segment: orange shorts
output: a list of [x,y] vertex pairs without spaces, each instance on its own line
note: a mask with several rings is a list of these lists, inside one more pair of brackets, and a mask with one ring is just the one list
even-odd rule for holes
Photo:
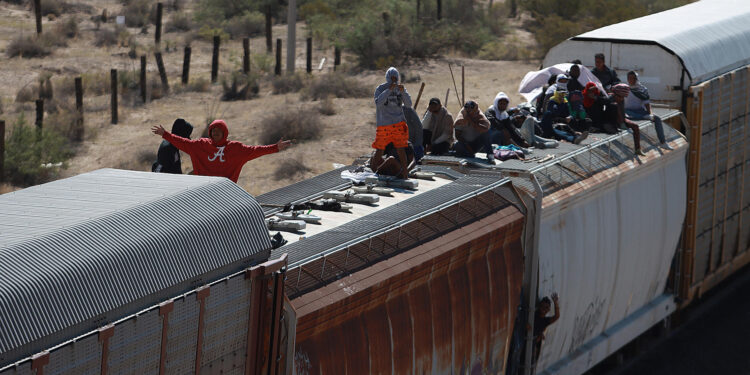
[[389,143],[393,143],[394,147],[399,148],[404,148],[408,147],[409,133],[407,124],[403,121],[398,123],[384,126],[378,126],[377,128],[375,141],[372,143],[372,147],[379,150],[384,150]]

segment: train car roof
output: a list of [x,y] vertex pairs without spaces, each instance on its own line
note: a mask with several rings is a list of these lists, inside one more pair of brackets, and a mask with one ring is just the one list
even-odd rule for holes
[[8,364],[126,316],[268,258],[271,246],[265,226],[261,207],[253,197],[226,178],[160,174],[109,169],[103,169],[9,193],[0,196],[0,314],[0,365]]
[[637,44],[656,44],[677,56],[690,76],[693,85],[725,73],[750,63],[750,3],[746,0],[705,0],[693,2],[684,6],[607,26],[575,36],[570,40],[591,41],[602,41]]
[[[415,193],[398,188],[392,198],[382,197],[380,203],[370,206],[355,205],[350,214],[315,211],[322,218],[321,225],[311,224],[303,231],[283,234],[289,243],[272,251],[271,258],[277,258],[288,253],[287,292],[292,298],[313,290],[356,270],[366,267],[401,251],[459,228],[466,224],[511,205],[523,212],[525,206],[517,190],[523,190],[534,196],[534,186],[527,177],[518,177],[518,173],[535,175],[546,195],[583,181],[596,174],[625,163],[635,165],[653,160],[670,151],[659,148],[655,130],[649,121],[641,121],[642,147],[650,155],[638,159],[634,156],[632,138],[630,132],[621,132],[615,135],[593,134],[579,146],[564,142],[556,149],[535,150],[526,160],[510,160],[490,165],[482,158],[461,158],[449,156],[425,156],[421,170],[436,173],[436,181],[418,181],[420,185]],[[348,189],[353,183],[340,177],[342,171],[353,168],[347,165],[304,181],[258,196],[267,217],[282,211],[281,206],[306,202],[320,198],[326,191]],[[676,148],[685,147],[687,143],[681,133],[665,125],[666,139]],[[653,108],[664,120],[681,115],[679,111],[662,108]]]

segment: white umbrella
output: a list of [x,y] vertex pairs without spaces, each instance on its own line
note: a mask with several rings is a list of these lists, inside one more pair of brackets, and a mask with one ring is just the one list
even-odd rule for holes
[[[542,92],[542,87],[547,84],[549,78],[568,71],[573,64],[569,63],[561,63],[543,69],[538,71],[532,71],[527,73],[519,85],[519,93],[529,102],[533,102]],[[595,82],[598,87],[602,87],[600,81],[591,71],[584,66],[580,64],[580,74],[577,81],[584,86],[589,82]]]

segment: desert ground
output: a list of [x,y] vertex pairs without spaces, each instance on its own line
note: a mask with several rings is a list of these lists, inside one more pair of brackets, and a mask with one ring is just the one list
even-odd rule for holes
[[[223,90],[219,83],[213,84],[205,93],[182,89],[180,82],[184,45],[189,36],[186,32],[169,32],[162,35],[162,50],[172,92],[166,96],[141,105],[136,98],[120,98],[119,121],[115,126],[110,123],[109,95],[89,95],[84,91],[85,138],[58,177],[66,177],[102,168],[116,168],[149,171],[161,139],[148,131],[152,125],[160,124],[169,129],[175,118],[184,118],[195,126],[194,137],[202,131],[208,118],[224,118],[229,126],[229,139],[257,145],[261,121],[279,111],[295,111],[301,108],[320,106],[320,102],[301,99],[298,93],[278,95],[272,94],[273,62],[268,73],[261,73],[259,95],[251,100],[224,102],[219,100]],[[113,0],[78,0],[90,7],[88,12],[67,13],[53,19],[44,17],[44,32],[52,32],[56,24],[74,16],[79,22],[79,35],[44,58],[8,58],[5,52],[11,41],[20,35],[32,35],[35,31],[34,13],[29,6],[0,2],[0,80],[4,85],[0,98],[3,111],[0,116],[7,121],[6,137],[20,113],[33,123],[34,102],[16,102],[17,92],[25,87],[37,85],[40,75],[52,75],[52,81],[73,86],[74,77],[84,74],[104,73],[107,78],[110,69],[138,74],[140,59],[127,56],[132,46],[95,47],[96,32],[113,27],[112,23],[102,23],[98,31],[92,19],[106,9],[109,15],[117,15],[122,9],[120,2]],[[322,116],[323,130],[320,140],[298,142],[288,150],[251,161],[244,168],[237,183],[251,194],[257,195],[333,169],[335,163],[347,164],[357,157],[369,153],[375,130],[375,109],[372,97],[354,99],[333,99],[334,115]],[[415,100],[422,81],[426,84],[417,111],[421,116],[430,97],[444,98],[449,87],[448,109],[455,114],[460,109],[448,65],[453,67],[457,89],[461,91],[461,65],[465,71],[465,99],[477,100],[485,110],[499,91],[509,93],[513,104],[522,100],[516,89],[525,72],[539,68],[539,61],[488,61],[469,59],[450,53],[437,58],[396,67],[407,75],[406,87]],[[204,41],[193,40],[190,81],[210,78],[212,44]],[[149,79],[159,76],[154,57],[154,26],[150,24],[145,35],[140,28],[127,28],[137,42],[136,55],[147,54]],[[242,52],[241,40],[228,40],[221,43],[219,76],[226,76],[241,68]],[[313,41],[313,75],[326,74],[333,70],[333,48],[322,41]],[[296,36],[296,70],[305,71],[305,39],[309,34],[303,22],[298,22]],[[372,90],[384,80],[384,70],[348,73]],[[257,57],[266,53],[265,37],[251,38],[251,60],[256,62],[273,61],[272,55]],[[288,172],[277,172],[280,163],[288,159],[305,167]],[[279,23],[273,27],[273,36],[286,42],[287,26]],[[353,57],[343,54],[341,71],[353,72],[355,62]],[[183,170],[192,170],[189,157],[183,153]],[[0,192],[12,191],[20,187],[4,184]],[[174,15],[165,9],[164,24]],[[286,49],[284,45],[282,60],[286,74]],[[325,61],[321,70],[316,69],[324,57]],[[191,12],[192,2],[188,2],[186,11]],[[74,95],[64,99],[74,103]],[[523,31],[514,29],[522,38]]]

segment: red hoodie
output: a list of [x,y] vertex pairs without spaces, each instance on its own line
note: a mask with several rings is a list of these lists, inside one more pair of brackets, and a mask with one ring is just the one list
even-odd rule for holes
[[212,130],[217,127],[223,130],[224,136],[220,142],[215,142],[210,138],[202,138],[191,140],[175,135],[165,131],[162,137],[180,150],[190,155],[195,175],[226,177],[236,183],[242,168],[246,162],[261,156],[279,151],[277,144],[262,146],[249,146],[236,141],[227,141],[228,128],[224,120],[214,120],[209,127],[209,137]]

